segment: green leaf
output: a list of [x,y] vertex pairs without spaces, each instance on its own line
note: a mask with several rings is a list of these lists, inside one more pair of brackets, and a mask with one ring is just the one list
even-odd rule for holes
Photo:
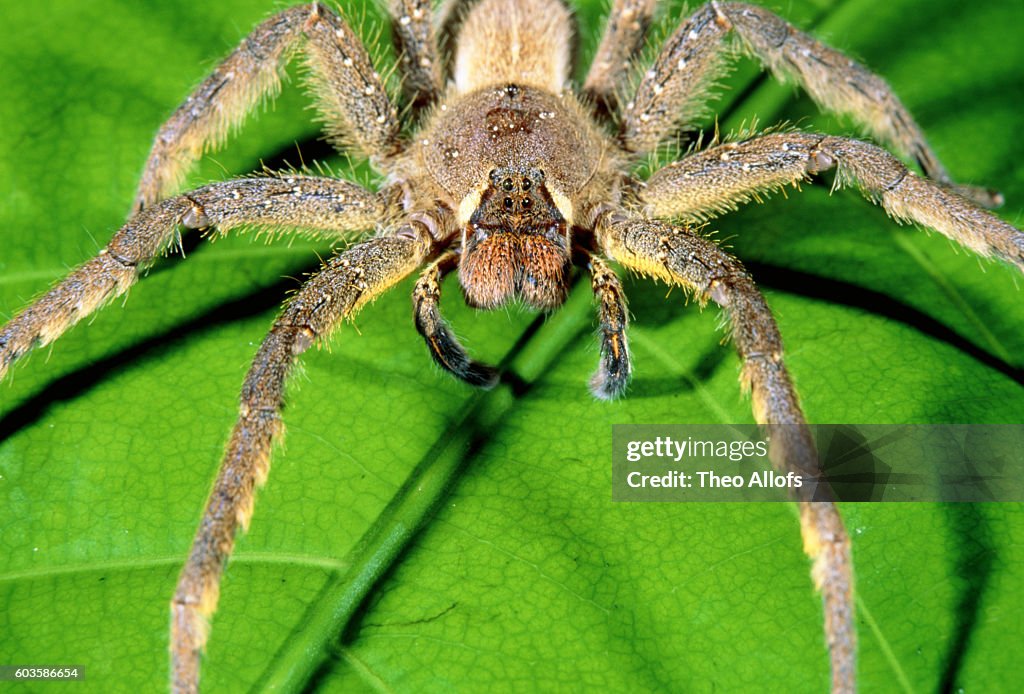
[[[445,311],[477,357],[507,364],[523,386],[476,394],[433,368],[410,320],[408,282],[369,308],[334,340],[331,351],[310,352],[289,394],[287,439],[226,575],[202,677],[208,691],[249,689],[295,664],[286,648],[309,635],[304,629],[332,609],[324,595],[354,573],[371,573],[363,538],[392,501],[445,492],[437,514],[385,570],[340,634],[327,634],[331,657],[312,683],[323,690],[465,691],[542,689],[823,691],[828,679],[819,600],[812,590],[794,511],[788,504],[612,504],[609,484],[612,423],[750,422],[752,417],[737,384],[738,365],[710,310],[703,313],[663,287],[629,279],[636,380],[623,402],[595,403],[585,389],[597,358],[591,302],[585,283],[548,319],[512,312],[472,313],[449,284]],[[0,398],[0,664],[83,664],[87,690],[154,690],[166,682],[168,603],[236,411],[240,380],[279,303],[329,247],[231,237],[160,262],[123,303],[108,308],[14,370]],[[938,236],[896,226],[855,193],[807,185],[805,191],[742,210],[711,225],[760,280],[779,321],[808,416],[813,422],[1020,422],[1024,312],[1014,270],[978,261]],[[6,318],[104,244],[124,218],[155,129],[222,55],[277,2],[57,2],[42,8],[23,3],[7,8],[0,78],[0,309]],[[1013,645],[1021,643],[1024,521],[1018,505],[859,504],[842,509],[854,543],[860,630],[860,677],[864,691],[1005,690],[1023,677]],[[944,162],[959,180],[1000,187],[1009,202],[1000,215],[1019,225],[1024,202],[1024,143],[1018,135],[1024,53],[1021,3],[851,2],[789,2],[783,13],[883,73],[921,123]],[[207,158],[192,183],[242,174],[317,132],[300,89],[289,88],[225,149]],[[742,62],[718,108],[726,130],[757,114],[763,126],[786,119],[808,129],[850,134],[851,125],[819,114],[803,94],[761,78],[751,62]],[[600,25],[597,7],[581,13],[583,56],[591,54]],[[459,473],[448,489],[437,471]],[[662,21],[669,28],[680,14],[674,6]],[[380,13],[368,7],[367,36]]]

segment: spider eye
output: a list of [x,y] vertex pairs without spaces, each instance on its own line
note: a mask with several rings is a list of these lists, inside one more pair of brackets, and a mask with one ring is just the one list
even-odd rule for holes
[[513,190],[514,186],[513,182],[511,178],[506,178],[503,182],[502,186],[504,190],[508,192]]
[[503,205],[506,210],[512,210],[514,203],[511,197],[505,197],[503,201]]
[[532,206],[532,202],[530,198],[524,198],[521,203],[521,204],[524,209],[528,209]]
[[522,188],[525,192],[526,191],[530,190],[532,183],[530,179],[524,177],[522,181]]

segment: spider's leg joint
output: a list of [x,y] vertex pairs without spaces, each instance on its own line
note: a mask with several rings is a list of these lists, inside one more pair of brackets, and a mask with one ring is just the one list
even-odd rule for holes
[[309,7],[309,13],[302,28],[303,33],[307,33],[310,29],[322,20],[321,7],[319,2],[312,2]]
[[835,159],[832,155],[825,151],[820,149],[815,149],[810,154],[807,163],[807,172],[812,174],[822,172],[830,169],[834,167],[836,163]]
[[182,217],[180,222],[183,226],[189,229],[202,229],[211,226],[211,220],[201,205],[189,197],[188,201],[190,204],[189,208]]
[[746,355],[746,360],[757,360],[766,362],[775,365],[781,364],[783,355],[781,351],[777,350],[768,352],[752,351]]
[[107,256],[119,263],[126,268],[134,268],[138,266],[138,261],[132,259],[124,256],[108,248],[104,248],[99,251],[98,256]]
[[718,26],[725,30],[729,30],[733,27],[732,23],[728,17],[719,6],[718,2],[713,1],[708,3],[715,13],[715,21]]
[[433,240],[434,236],[431,232],[431,228],[426,224],[419,220],[411,220],[406,223],[398,227],[394,232],[394,236],[401,238],[405,238],[416,241],[421,241],[427,239]]
[[307,325],[299,328],[295,336],[291,348],[292,355],[297,355],[306,351],[313,343],[316,337],[315,331]]
[[728,301],[727,290],[722,280],[718,278],[711,280],[706,291],[706,292],[718,305],[724,305]]
[[409,217],[410,224],[415,224],[421,231],[426,233],[427,237],[435,241],[442,241],[449,237],[451,233],[450,215],[447,215],[442,212],[428,211],[414,212]]

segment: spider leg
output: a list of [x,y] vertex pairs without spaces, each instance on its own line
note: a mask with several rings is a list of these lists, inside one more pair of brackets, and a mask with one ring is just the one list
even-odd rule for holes
[[208,185],[149,207],[130,219],[97,256],[76,268],[63,280],[0,328],[0,379],[4,376],[10,364],[33,348],[51,343],[77,322],[92,313],[107,301],[126,292],[144,267],[177,239],[179,226],[194,228],[216,227],[221,233],[238,227],[297,228],[329,232],[332,239],[342,232],[373,228],[384,214],[385,206],[380,196],[348,181],[286,174],[282,176],[246,178]]
[[919,126],[885,81],[848,57],[796,29],[776,15],[756,6],[738,3],[712,2],[702,6],[669,38],[655,62],[643,78],[632,101],[627,105],[619,137],[627,151],[649,152],[681,126],[691,126],[705,115],[704,102],[716,79],[725,71],[730,50],[725,38],[733,30],[744,48],[781,79],[793,78],[824,110],[849,115],[874,137],[920,165],[927,176],[990,208],[1002,203],[1000,194],[976,186],[956,186],[926,141]]
[[887,151],[869,143],[846,138],[790,132],[772,134],[745,141],[718,145],[673,163],[652,174],[640,194],[649,215],[662,218],[679,217],[700,220],[726,212],[758,195],[806,179],[810,174],[838,167],[837,185],[855,184],[897,220],[917,223],[935,230],[982,256],[998,256],[1024,271],[1024,233],[945,187],[913,173]]
[[389,10],[392,17],[393,36],[401,61],[404,75],[403,89],[415,106],[423,106],[435,101],[444,89],[432,16],[432,9],[429,0],[389,0]]
[[132,208],[135,213],[173,193],[202,152],[220,143],[264,97],[274,95],[280,90],[280,73],[305,37],[304,51],[311,71],[311,82],[318,106],[333,139],[375,159],[385,158],[398,147],[399,124],[396,111],[364,46],[342,18],[318,2],[281,11],[255,28],[227,58],[220,63],[159,130],[146,163]]
[[596,106],[608,113],[617,113],[619,109],[619,94],[628,81],[633,60],[640,54],[655,10],[655,0],[614,0],[599,46],[590,66],[584,85],[584,92]]
[[413,294],[414,314],[416,328],[425,341],[435,362],[441,367],[463,381],[476,387],[491,388],[497,384],[498,372],[494,367],[472,360],[439,313],[440,285],[442,278],[457,267],[459,255],[456,251],[447,251],[425,269],[416,283]]
[[632,375],[632,369],[627,337],[628,313],[624,292],[619,278],[609,264],[597,256],[582,249],[576,249],[585,256],[587,268],[591,275],[592,289],[599,303],[599,323],[601,363],[591,379],[590,390],[595,397],[604,400],[613,400],[623,395]]
[[[770,457],[777,467],[816,479],[820,474],[816,451],[795,392],[782,358],[782,341],[775,321],[761,293],[736,259],[686,228],[659,221],[607,213],[598,219],[596,231],[599,248],[626,267],[693,291],[702,302],[711,298],[725,310],[730,320],[732,339],[743,362],[742,381],[751,392],[755,419],[771,437]],[[812,576],[823,597],[826,639],[830,651],[833,692],[852,692],[855,688],[855,636],[850,545],[835,503],[820,500],[821,487],[806,485],[798,489],[804,549],[813,560]]]
[[180,693],[197,691],[200,654],[206,641],[208,629],[207,618],[215,611],[222,572],[233,548],[236,531],[247,526],[253,510],[255,490],[267,477],[273,440],[282,433],[281,413],[286,379],[297,356],[346,318],[351,318],[364,305],[409,274],[426,258],[432,244],[427,227],[414,222],[401,227],[394,235],[372,239],[334,257],[291,298],[260,347],[242,386],[240,412],[186,563],[181,572],[171,608],[172,689]]

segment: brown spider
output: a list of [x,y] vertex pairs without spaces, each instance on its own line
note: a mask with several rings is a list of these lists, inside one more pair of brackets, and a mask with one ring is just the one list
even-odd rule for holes
[[[173,605],[175,684],[184,691],[195,687],[205,616],[213,611],[219,579],[237,528],[251,515],[253,489],[267,472],[271,438],[279,431],[284,379],[295,355],[384,289],[426,264],[415,289],[416,323],[437,363],[473,385],[493,385],[497,372],[468,358],[438,314],[440,279],[457,268],[469,304],[494,309],[513,299],[539,309],[556,309],[565,299],[572,264],[588,268],[600,307],[602,363],[590,386],[599,398],[621,395],[630,376],[624,299],[619,281],[602,257],[693,291],[701,301],[710,298],[727,309],[758,419],[763,425],[796,424],[776,433],[778,465],[813,470],[815,455],[802,428],[803,417],[781,360],[781,341],[764,301],[738,262],[685,225],[658,219],[702,220],[755,196],[837,166],[841,182],[854,182],[899,218],[921,222],[980,252],[1023,265],[1021,232],[959,197],[909,115],[879,79],[756,7],[724,3],[704,5],[673,35],[634,90],[627,86],[627,68],[642,42],[654,3],[618,2],[585,84],[583,101],[563,92],[568,86],[571,16],[554,0],[484,0],[444,28],[461,36],[452,63],[452,84],[445,88],[426,3],[394,4],[408,101],[430,107],[413,137],[401,137],[394,107],[357,38],[331,10],[317,5],[288,9],[263,24],[221,65],[162,129],[144,173],[133,217],[104,251],[15,318],[0,333],[0,370],[36,344],[46,344],[108,299],[126,290],[142,267],[173,241],[178,227],[285,226],[337,233],[378,227],[378,236],[337,256],[293,298],[260,349],[243,389],[241,415]],[[229,181],[168,198],[193,160],[275,86],[280,63],[303,35],[321,107],[338,141],[369,156],[390,180],[378,194],[344,181],[296,174]],[[722,67],[726,36],[732,31],[763,62],[798,79],[824,106],[852,113],[878,138],[916,160],[938,185],[915,175],[881,149],[855,140],[787,132],[716,145],[653,173],[642,187],[625,173],[636,159],[699,118],[707,89]],[[802,503],[802,527],[824,597],[835,690],[853,689],[854,654],[848,544],[833,505]],[[615,136],[601,121],[607,111],[620,122]],[[960,189],[981,202],[993,202],[984,190]],[[509,35],[524,37],[510,49]]]

